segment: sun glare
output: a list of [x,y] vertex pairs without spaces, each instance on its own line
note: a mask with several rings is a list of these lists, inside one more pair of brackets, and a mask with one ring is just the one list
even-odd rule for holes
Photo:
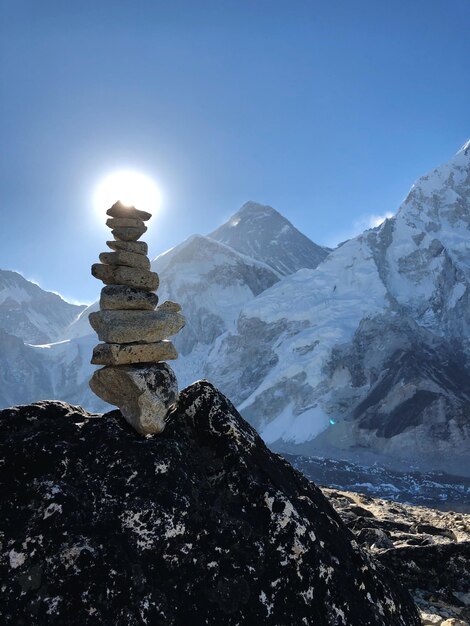
[[119,200],[124,204],[130,206],[134,206],[138,209],[147,211],[153,213],[159,208],[161,200],[161,194],[155,182],[147,176],[139,172],[127,170],[122,170],[110,174],[101,181],[96,189],[94,197],[94,204],[97,211],[101,213],[105,211]]

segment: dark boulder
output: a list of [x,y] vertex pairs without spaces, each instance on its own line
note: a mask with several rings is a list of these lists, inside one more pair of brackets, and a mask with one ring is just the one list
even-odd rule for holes
[[2,624],[71,624],[232,625],[389,625],[416,626],[420,623],[413,601],[385,569],[362,551],[319,489],[265,447],[255,431],[241,418],[229,401],[206,382],[198,382],[183,391],[164,435],[146,439],[134,433],[117,410],[102,416],[87,414],[83,409],[58,402],[44,402],[0,411],[0,436],[2,447],[0,528],[2,545],[0,567],[1,585],[0,620]]

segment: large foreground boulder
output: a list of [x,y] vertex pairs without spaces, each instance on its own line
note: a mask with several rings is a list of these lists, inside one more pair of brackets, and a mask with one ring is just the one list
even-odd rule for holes
[[8,624],[218,625],[417,626],[420,622],[411,598],[382,566],[364,553],[320,491],[286,462],[268,450],[253,429],[239,415],[231,404],[208,383],[198,382],[183,391],[163,435],[145,438],[136,434],[117,411],[102,415],[90,415],[80,408],[57,402],[44,402],[0,411],[0,431],[2,444],[0,529],[3,534],[0,567],[1,586],[0,623]]

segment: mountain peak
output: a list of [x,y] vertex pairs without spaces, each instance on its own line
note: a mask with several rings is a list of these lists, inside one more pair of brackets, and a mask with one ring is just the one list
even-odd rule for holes
[[265,214],[266,216],[273,215],[282,215],[269,205],[264,205],[260,203],[251,200],[246,202],[245,202],[239,210],[235,215],[260,214]]
[[287,219],[271,206],[248,201],[224,224],[210,234],[210,237],[246,255],[265,263],[282,275],[288,275],[304,268],[314,269],[327,256],[328,251],[316,244],[293,226]]
[[457,154],[462,154],[466,155],[470,154],[470,139],[468,139],[458,151]]

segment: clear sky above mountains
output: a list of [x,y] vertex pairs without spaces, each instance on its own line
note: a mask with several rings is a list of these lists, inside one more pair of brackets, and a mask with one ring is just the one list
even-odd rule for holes
[[0,0],[0,166],[3,182],[1,190],[0,268],[19,270],[45,287],[81,301],[92,301],[98,292],[89,268],[103,248],[108,231],[92,206],[93,191],[101,178],[115,169],[132,168],[153,176],[162,189],[163,205],[146,236],[152,257],[193,233],[210,233],[249,199],[274,206],[315,242],[330,245],[366,226],[371,218],[395,210],[416,177],[451,157],[470,135],[470,4],[468,0],[330,1],[263,1],[85,1],[80,2]]

